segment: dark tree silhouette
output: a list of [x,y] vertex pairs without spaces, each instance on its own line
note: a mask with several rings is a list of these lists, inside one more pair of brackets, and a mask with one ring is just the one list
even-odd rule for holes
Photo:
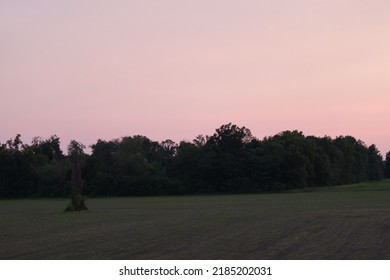
[[260,140],[254,137],[249,129],[229,123],[218,127],[213,135],[207,136],[200,135],[192,141],[181,141],[178,146],[172,139],[159,142],[140,135],[128,136],[109,141],[99,140],[94,144],[90,155],[84,153],[85,146],[74,140],[69,143],[67,156],[61,150],[59,137],[54,135],[48,139],[34,138],[31,145],[23,144],[20,134],[0,145],[0,197],[60,197],[71,196],[71,202],[67,210],[86,210],[82,194],[93,196],[120,195],[118,196],[229,192],[281,191],[296,188],[345,184],[382,179],[384,175],[390,179],[390,151],[386,156],[385,162],[375,145],[366,146],[364,142],[351,136],[340,136],[336,138],[307,136],[298,131],[286,131]]
[[84,199],[82,196],[82,192],[83,184],[81,173],[81,164],[84,156],[84,152],[85,146],[73,139],[68,146],[68,156],[72,166],[71,181],[71,202],[69,206],[64,211],[76,211],[87,210],[87,207],[85,206]]
[[371,180],[379,180],[383,179],[384,175],[384,169],[382,156],[381,156],[379,151],[375,145],[370,145],[367,150],[368,152],[368,160],[367,164],[368,166],[367,170],[368,174],[368,179]]
[[390,178],[390,150],[388,153],[387,151],[385,162],[385,169],[384,173],[386,174],[384,174],[386,178]]

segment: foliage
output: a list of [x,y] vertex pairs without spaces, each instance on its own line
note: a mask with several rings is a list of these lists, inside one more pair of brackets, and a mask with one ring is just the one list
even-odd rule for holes
[[366,146],[362,141],[350,136],[340,136],[336,138],[308,136],[299,131],[285,131],[273,136],[260,140],[254,137],[249,129],[229,123],[219,127],[212,136],[199,135],[192,141],[183,141],[178,144],[169,139],[161,142],[153,141],[142,135],[129,136],[107,141],[100,139],[91,146],[92,151],[90,155],[84,153],[85,146],[74,139],[69,143],[67,156],[60,149],[60,139],[55,134],[46,140],[38,137],[34,138],[30,145],[24,144],[19,134],[0,146],[0,197],[57,196],[81,195],[81,188],[86,196],[118,196],[197,193],[274,191],[354,183],[390,177],[390,151],[386,156],[385,162],[375,145]]
[[390,151],[386,154],[385,167],[384,175],[386,178],[390,178]]
[[83,185],[81,167],[85,153],[84,154],[85,145],[75,140],[71,140],[70,144],[68,146],[68,157],[71,163],[72,168],[71,177],[71,203],[66,207],[65,211],[75,211],[88,210],[84,202],[85,200],[82,195]]

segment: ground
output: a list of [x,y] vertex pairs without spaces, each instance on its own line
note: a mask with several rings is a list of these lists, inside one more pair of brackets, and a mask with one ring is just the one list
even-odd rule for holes
[[300,190],[288,193],[231,195],[217,195],[153,197],[109,198],[91,198],[86,201],[89,211],[68,213],[61,212],[70,201],[59,199],[0,200],[0,259],[390,259],[390,180],[376,183]]

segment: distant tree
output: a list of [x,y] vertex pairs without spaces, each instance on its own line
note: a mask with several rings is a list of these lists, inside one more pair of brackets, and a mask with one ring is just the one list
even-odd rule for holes
[[278,142],[282,145],[284,149],[283,156],[283,160],[280,167],[283,171],[282,177],[285,186],[289,188],[294,187],[304,187],[309,186],[309,180],[310,172],[309,168],[311,168],[310,161],[308,154],[309,150],[308,148],[308,144],[305,137],[302,132],[294,130],[296,131],[286,131],[282,132],[275,136],[273,140]]
[[17,134],[15,138],[9,140],[4,144],[1,145],[0,154],[0,196],[5,197],[25,197],[37,195],[37,189],[39,185],[39,180],[34,169],[34,156],[29,152],[28,145],[24,144],[21,139],[21,135]]
[[164,157],[168,158],[169,159],[173,158],[176,154],[178,145],[173,141],[169,139],[162,141],[160,145],[165,155]]
[[10,139],[6,142],[5,147],[8,151],[15,153],[18,152],[22,152],[25,146],[22,141],[21,139],[21,135],[19,134],[17,134],[14,139]]
[[208,139],[208,138],[202,135],[198,135],[193,141],[193,143],[196,147],[201,148],[207,143]]
[[30,145],[22,143],[20,134],[0,145],[0,197],[62,196],[71,193],[71,202],[67,210],[86,210],[82,195],[87,194],[92,196],[117,195],[138,195],[219,192],[276,191],[294,188],[354,183],[369,180],[378,180],[385,176],[390,178],[390,152],[386,154],[385,163],[375,145],[368,146],[351,136],[325,137],[306,136],[300,131],[285,131],[262,140],[256,139],[248,128],[229,123],[218,127],[213,135],[207,136],[200,135],[190,142],[182,141],[177,145],[173,140],[154,141],[142,135],[128,136],[109,141],[99,140],[93,146],[91,156],[84,153],[85,145],[73,140],[69,143],[67,156],[61,151],[59,138],[55,134],[46,140],[36,136]]
[[203,154],[198,146],[192,143],[185,141],[181,141],[178,146],[175,158],[173,162],[169,165],[168,174],[172,177],[179,181],[181,185],[181,192],[193,193],[194,192],[204,191],[204,178],[206,174],[204,171],[208,167],[202,164],[202,158]]
[[119,148],[120,141],[118,139],[110,141],[107,141],[99,139],[96,143],[91,146],[92,150],[92,154],[87,158],[84,175],[87,186],[88,184],[87,190],[90,195],[98,195],[102,196],[107,195],[114,195],[116,191],[116,179],[113,173],[113,167],[117,160],[116,158],[116,154]]
[[48,159],[49,161],[54,159],[56,160],[60,160],[64,158],[64,155],[60,147],[60,139],[57,135],[53,135],[48,139],[44,140],[40,137],[34,137],[31,144],[30,148],[33,152],[34,154],[38,154],[45,155]]
[[388,153],[387,151],[385,162],[385,167],[384,174],[386,178],[390,178],[390,150]]
[[81,143],[75,140],[71,140],[70,144],[68,146],[68,157],[70,161],[72,166],[71,181],[71,204],[64,211],[76,211],[87,210],[87,207],[85,206],[84,199],[82,196],[82,192],[83,184],[81,170],[81,165],[84,155],[85,155],[84,150],[86,147]]
[[270,137],[268,138],[264,138],[262,142],[263,150],[261,154],[262,162],[257,163],[257,167],[263,169],[263,175],[259,181],[263,183],[262,189],[268,191],[277,191],[285,189],[287,186],[284,179],[285,168],[284,168],[283,164],[285,160],[285,149],[282,143],[274,138]]
[[341,156],[339,159],[338,169],[339,173],[338,183],[344,184],[353,183],[364,181],[368,179],[368,154],[366,145],[362,141],[358,140],[351,136],[338,136],[334,141],[335,146],[341,151]]
[[383,179],[384,175],[384,172],[383,159],[379,151],[375,145],[370,145],[368,148],[368,172],[369,180],[379,180]]
[[254,138],[251,133],[249,129],[245,127],[240,127],[231,123],[227,123],[229,124],[223,125],[217,129],[214,135],[208,138],[207,144],[211,147],[214,148],[231,153],[237,152],[243,149],[245,145],[249,144]]
[[324,186],[331,185],[332,183],[332,164],[330,158],[326,153],[321,147],[317,146],[315,151],[315,155],[312,164],[315,173],[314,186]]
[[213,135],[207,138],[207,142],[200,150],[202,155],[201,160],[208,168],[203,172],[205,173],[204,177],[211,191],[238,191],[241,189],[249,189],[250,187],[249,179],[246,175],[246,170],[245,157],[246,159],[249,144],[255,139],[248,128],[244,127],[240,127],[231,123],[220,126]]
[[173,193],[177,191],[177,184],[171,181],[171,178],[167,174],[168,170],[171,166],[177,152],[177,146],[172,140],[167,140],[160,143],[156,141],[152,141],[147,137],[139,135],[129,137],[125,137],[111,141],[98,140],[96,144],[92,145],[92,155],[87,159],[86,174],[86,179],[90,193],[94,195],[139,195],[152,194]]
[[30,146],[25,150],[31,153],[34,159],[33,167],[39,179],[38,194],[41,196],[61,196],[65,195],[66,176],[65,157],[60,147],[60,140],[58,136],[54,135],[47,139],[43,139],[40,137],[34,137]]

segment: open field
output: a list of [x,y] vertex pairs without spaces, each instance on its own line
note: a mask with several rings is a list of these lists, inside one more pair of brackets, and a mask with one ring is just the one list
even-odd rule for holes
[[62,213],[69,200],[0,200],[0,259],[390,259],[390,181],[338,187],[316,188],[311,191],[303,190],[299,192],[272,194],[191,196],[161,197],[103,198],[87,199],[87,205],[91,211],[78,213]]

